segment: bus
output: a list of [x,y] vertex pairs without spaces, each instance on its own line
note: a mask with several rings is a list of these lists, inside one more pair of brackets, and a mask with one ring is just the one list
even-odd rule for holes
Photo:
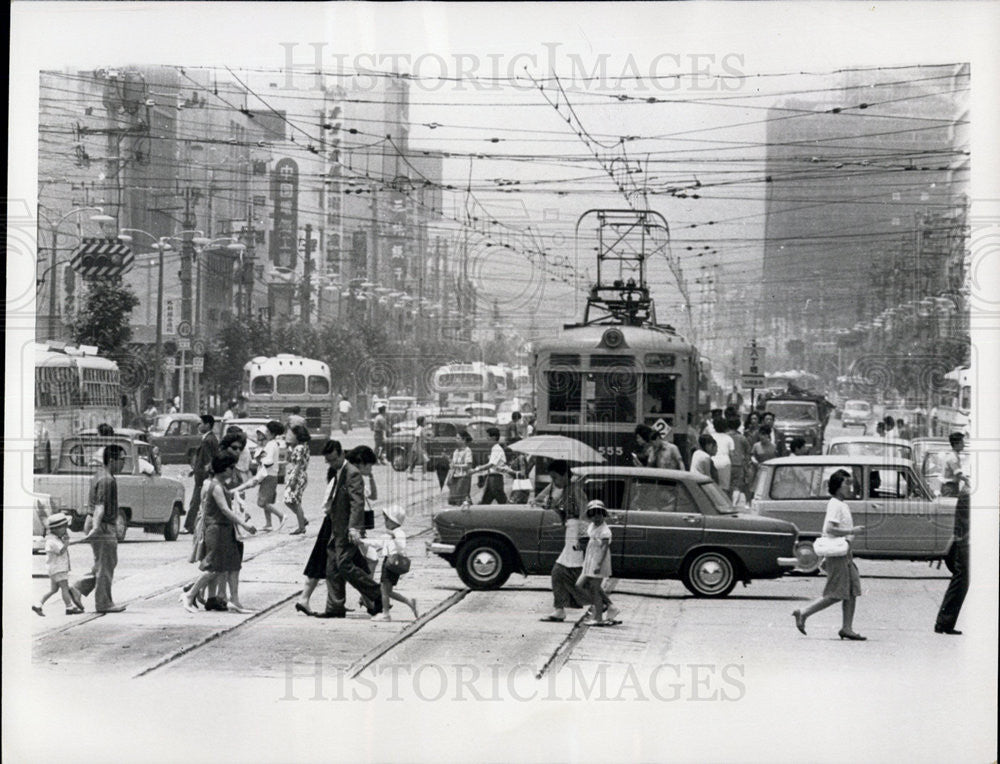
[[122,426],[121,381],[118,365],[114,361],[99,356],[97,347],[90,346],[64,346],[60,343],[35,344],[33,349],[35,369],[34,454],[34,473],[51,473],[64,439],[86,429],[93,429],[103,422],[118,428]]
[[498,387],[495,375],[486,364],[480,362],[448,364],[440,367],[434,372],[431,383],[432,391],[438,395],[439,405],[443,408],[451,408],[460,409],[465,405],[473,403],[494,403]]
[[312,437],[310,452],[319,453],[323,444],[331,435],[334,424],[335,408],[329,366],[324,362],[291,354],[279,354],[273,357],[256,357],[245,364],[241,391],[247,402],[247,410],[250,417],[273,419],[283,423],[288,418],[284,410],[289,407],[298,406]]
[[970,433],[971,413],[971,376],[969,367],[961,366],[944,375],[943,385],[934,392],[935,404],[930,413],[930,435],[938,437],[947,437],[953,432],[962,432],[968,437]]

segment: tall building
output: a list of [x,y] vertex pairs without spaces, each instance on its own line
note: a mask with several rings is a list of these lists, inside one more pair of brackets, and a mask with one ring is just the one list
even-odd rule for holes
[[[839,75],[833,86],[818,95],[790,97],[767,111],[766,221],[761,302],[766,308],[771,331],[781,342],[854,324],[876,316],[895,298],[928,296],[946,288],[946,253],[929,250],[935,236],[945,242],[954,232],[954,217],[964,205],[969,182],[968,65],[900,68],[889,71],[854,71]],[[895,280],[896,291],[886,290],[885,279]]]

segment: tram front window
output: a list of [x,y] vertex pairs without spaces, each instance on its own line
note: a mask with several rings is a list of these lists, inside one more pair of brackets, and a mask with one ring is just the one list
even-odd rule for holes
[[636,376],[630,369],[607,373],[590,373],[585,375],[585,396],[587,423],[630,423],[635,421],[636,411]]
[[[645,392],[643,400],[644,418],[649,423],[659,418],[673,417],[676,412],[676,388],[677,380],[676,376],[661,374],[649,374],[646,379]],[[672,421],[668,418],[668,422]]]
[[581,413],[582,374],[578,372],[558,370],[546,372],[545,378],[548,397],[549,424],[579,424]]

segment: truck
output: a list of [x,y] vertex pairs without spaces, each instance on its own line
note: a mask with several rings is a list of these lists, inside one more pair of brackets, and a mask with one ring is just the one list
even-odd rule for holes
[[128,436],[118,435],[108,437],[84,435],[76,435],[64,439],[55,472],[33,475],[33,493],[51,496],[51,512],[65,512],[70,518],[70,530],[81,531],[87,516],[91,481],[102,462],[103,449],[112,445],[124,448],[125,458],[121,472],[117,474],[119,510],[114,519],[117,539],[122,542],[129,527],[141,527],[147,533],[161,533],[168,542],[178,538],[184,508],[185,490],[182,482],[158,475],[150,444]]
[[791,441],[796,437],[804,437],[809,454],[822,454],[825,428],[835,407],[821,394],[790,385],[785,391],[768,393],[757,401],[758,413],[772,413],[775,418],[775,441],[778,446],[779,454],[789,454]]

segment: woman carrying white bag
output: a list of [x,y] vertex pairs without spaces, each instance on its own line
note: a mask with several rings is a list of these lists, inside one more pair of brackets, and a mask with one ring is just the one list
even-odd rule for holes
[[857,596],[861,596],[860,576],[851,554],[850,543],[854,535],[864,530],[864,526],[854,526],[849,507],[844,500],[851,495],[852,476],[846,470],[838,470],[829,477],[828,488],[831,498],[828,503],[823,527],[823,534],[814,544],[815,553],[824,558],[822,568],[828,577],[822,596],[804,609],[793,611],[797,629],[804,635],[807,617],[842,601],[842,627],[838,634],[840,639],[863,641],[867,638],[853,631],[853,620]]

